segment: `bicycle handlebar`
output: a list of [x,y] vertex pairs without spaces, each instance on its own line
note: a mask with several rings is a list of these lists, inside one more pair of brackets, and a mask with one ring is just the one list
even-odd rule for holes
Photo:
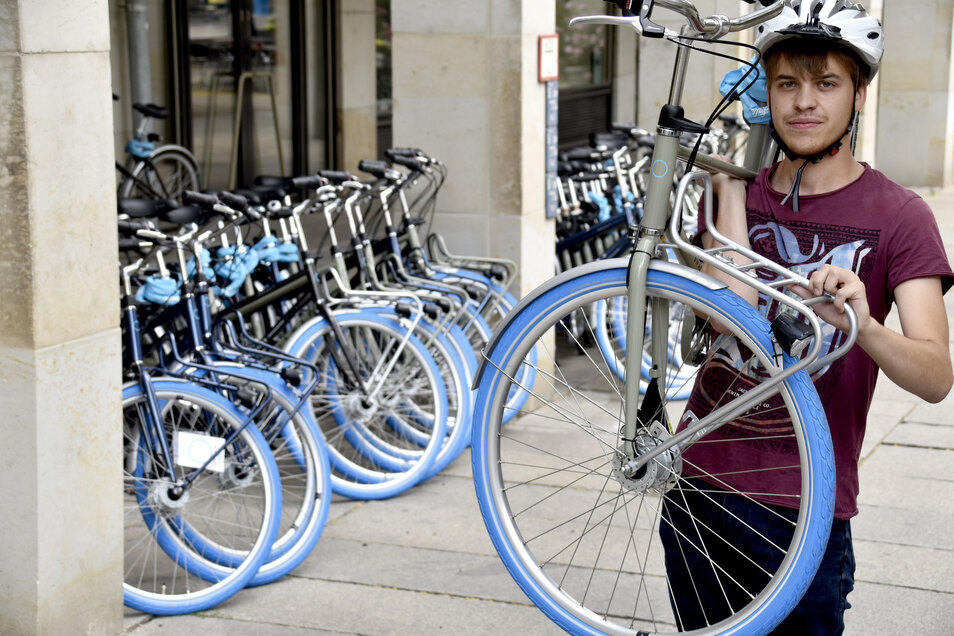
[[646,4],[647,10],[642,11],[640,15],[628,16],[610,16],[604,15],[582,16],[571,19],[569,26],[588,24],[603,24],[615,26],[630,26],[641,34],[648,34],[647,25],[657,26],[662,32],[651,34],[658,37],[679,35],[667,29],[654,24],[648,21],[649,14],[654,4],[678,13],[685,17],[690,28],[697,33],[710,35],[714,39],[721,37],[728,33],[744,30],[777,16],[784,8],[784,0],[777,0],[768,6],[738,18],[730,19],[722,15],[715,15],[704,18],[700,15],[697,8],[688,0],[655,0]]

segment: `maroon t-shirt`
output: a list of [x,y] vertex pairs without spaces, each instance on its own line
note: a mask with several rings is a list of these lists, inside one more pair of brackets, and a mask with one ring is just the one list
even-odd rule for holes
[[[800,212],[780,203],[785,194],[769,186],[770,169],[764,169],[748,187],[746,206],[750,240],[753,250],[805,276],[827,263],[855,271],[865,285],[871,316],[882,324],[892,305],[894,287],[907,280],[940,275],[945,293],[954,279],[933,213],[920,196],[891,182],[883,174],[865,165],[865,173],[848,186],[830,193],[800,196]],[[798,506],[788,493],[799,493],[797,469],[765,471],[761,468],[791,465],[796,445],[786,413],[778,409],[780,397],[769,400],[743,419],[724,425],[714,433],[715,437],[735,440],[728,444],[698,444],[686,453],[685,473],[695,473],[699,468],[722,475],[726,484],[748,493],[779,493],[758,498],[775,504]],[[847,519],[857,514],[858,466],[867,417],[878,373],[876,363],[859,347],[854,347],[848,354],[812,376],[831,429],[837,476],[835,517]],[[710,348],[717,353],[696,381],[686,409],[698,415],[709,412],[725,395],[741,393],[758,381],[759,372],[733,338],[721,335]],[[822,355],[842,342],[846,336],[823,322],[825,340]],[[758,310],[770,319],[776,315],[778,302],[760,295]],[[759,277],[767,281],[775,279],[773,273],[759,269]]]

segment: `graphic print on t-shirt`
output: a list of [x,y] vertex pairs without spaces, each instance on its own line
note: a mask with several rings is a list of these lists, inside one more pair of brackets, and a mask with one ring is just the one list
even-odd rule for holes
[[[878,245],[879,232],[799,221],[781,224],[772,217],[749,209],[750,239],[753,250],[806,277],[823,265],[829,264],[853,271],[865,282],[869,279]],[[745,393],[767,375],[747,349],[733,337],[724,335],[717,338],[710,347],[711,361],[697,379],[697,388],[688,407],[695,412],[708,412],[716,406]],[[776,396],[725,428],[764,434],[791,431],[784,409],[778,409],[780,398]],[[822,321],[823,339],[822,356],[840,344],[845,336],[835,328]],[[779,311],[779,302],[760,294],[758,310],[771,321]],[[765,268],[757,270],[762,282],[771,283],[781,278]],[[815,373],[816,382],[826,372],[826,368]],[[692,404],[699,399],[709,404]],[[733,435],[729,429],[724,434]]]
[[[807,278],[812,273],[824,265],[828,264],[852,271],[860,277],[863,282],[867,282],[873,265],[873,258],[878,242],[878,232],[810,223],[794,223],[784,226],[773,220],[752,224],[750,231],[750,242],[755,251]],[[834,327],[822,322],[823,341],[822,356],[844,342],[845,335]],[[771,321],[779,311],[779,303],[760,294],[758,310]],[[781,278],[765,270],[760,270],[759,275],[763,282],[771,283]],[[816,378],[825,372],[827,368],[816,373]]]

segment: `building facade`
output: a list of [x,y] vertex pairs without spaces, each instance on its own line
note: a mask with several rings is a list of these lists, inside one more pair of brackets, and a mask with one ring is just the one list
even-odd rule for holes
[[[171,115],[156,131],[195,152],[207,188],[242,184],[259,174],[302,174],[325,168],[356,170],[359,159],[378,157],[387,146],[418,146],[446,163],[450,175],[438,202],[435,229],[443,233],[453,252],[512,257],[522,269],[516,296],[552,276],[553,222],[546,215],[547,84],[538,76],[540,36],[560,34],[559,146],[577,144],[611,121],[632,121],[651,128],[671,75],[674,47],[622,31],[566,29],[567,16],[605,11],[610,5],[589,0],[0,0],[0,293],[0,403],[9,437],[0,452],[0,477],[17,487],[6,489],[0,532],[0,633],[118,633],[122,619],[119,414],[120,341],[116,267],[113,168],[137,124],[131,104],[151,101],[168,107]],[[859,150],[865,160],[907,186],[940,187],[954,185],[954,66],[951,59],[954,0],[874,0],[868,8],[882,16],[886,32],[886,60],[866,104]],[[698,120],[709,114],[719,79],[732,65],[697,55],[684,100],[688,117]],[[735,16],[752,8],[736,0],[698,0],[700,12]]]

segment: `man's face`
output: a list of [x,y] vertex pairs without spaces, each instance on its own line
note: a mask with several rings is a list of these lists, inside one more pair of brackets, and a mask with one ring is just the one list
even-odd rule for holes
[[797,71],[786,58],[778,59],[777,72],[769,87],[769,100],[774,127],[783,140],[795,154],[807,156],[820,152],[843,136],[853,113],[851,108],[860,109],[864,102],[866,91],[864,86],[860,87],[856,96],[849,69],[836,57],[829,55],[824,69],[817,74]]

